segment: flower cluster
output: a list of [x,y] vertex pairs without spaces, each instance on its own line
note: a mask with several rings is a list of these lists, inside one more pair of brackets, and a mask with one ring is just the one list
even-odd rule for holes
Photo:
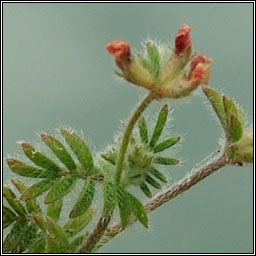
[[188,95],[201,84],[207,85],[210,78],[212,59],[208,58],[202,54],[198,54],[192,57],[192,42],[190,34],[192,28],[185,24],[177,31],[175,42],[175,48],[167,61],[164,61],[166,56],[161,55],[157,45],[152,42],[147,42],[147,56],[140,55],[136,56],[132,54],[129,43],[122,40],[117,40],[110,43],[106,46],[106,48],[110,54],[114,55],[116,63],[120,70],[118,74],[128,81],[138,86],[141,86],[151,91],[157,99],[166,98],[180,98]]

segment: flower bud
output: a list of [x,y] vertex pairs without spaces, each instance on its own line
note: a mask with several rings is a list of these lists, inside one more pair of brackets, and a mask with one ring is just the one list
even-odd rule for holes
[[184,24],[178,31],[176,35],[175,44],[175,54],[179,55],[183,54],[187,56],[190,56],[192,48],[192,43],[190,35],[190,33],[192,29],[188,25]]
[[130,64],[131,58],[130,46],[126,41],[122,40],[117,40],[108,44],[106,47],[109,53],[115,56],[115,60],[118,67],[122,70],[126,69],[129,64]]

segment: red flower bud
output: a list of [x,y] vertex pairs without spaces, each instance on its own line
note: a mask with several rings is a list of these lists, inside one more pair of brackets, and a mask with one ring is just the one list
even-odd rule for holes
[[176,35],[175,44],[175,54],[179,55],[181,54],[185,54],[189,56],[191,53],[192,43],[190,35],[190,33],[192,29],[188,25],[184,24],[178,31]]
[[212,63],[212,59],[208,58],[202,54],[198,54],[200,55],[196,55],[192,60],[190,66],[190,72],[188,78],[188,79],[191,83],[192,86],[195,87],[199,85],[200,84],[208,84],[210,78],[211,68],[209,64]]
[[130,62],[131,58],[130,46],[127,41],[121,40],[117,40],[108,44],[106,47],[109,53],[115,56],[115,60],[117,65],[120,69],[124,70]]

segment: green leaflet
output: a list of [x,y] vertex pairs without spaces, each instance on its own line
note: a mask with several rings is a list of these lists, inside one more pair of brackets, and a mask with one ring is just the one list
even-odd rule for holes
[[224,95],[223,98],[224,110],[225,108],[227,123],[230,128],[231,118],[232,115],[237,116],[238,112],[238,110],[234,102],[235,101],[233,101],[228,97]]
[[112,151],[101,154],[101,157],[107,161],[114,165],[116,164],[116,160],[117,156],[116,155],[116,151],[115,153],[112,149]]
[[35,178],[42,178],[46,177],[49,173],[49,171],[30,166],[17,160],[12,158],[8,158],[7,161],[7,163],[11,170],[21,176]]
[[[42,211],[39,205],[37,204],[36,199],[28,199],[30,200],[26,200],[25,202],[27,210],[30,213],[41,213]],[[17,188],[20,193],[24,193],[27,189],[27,186],[21,181],[17,179],[12,179],[11,181],[13,185]]]
[[180,141],[180,137],[175,137],[168,139],[162,142],[155,146],[153,152],[156,153],[161,152],[176,144]]
[[158,179],[164,183],[167,183],[167,179],[166,178],[163,174],[153,167],[150,168],[150,173],[156,177]]
[[91,207],[83,214],[75,218],[70,219],[64,226],[63,228],[66,233],[68,237],[70,237],[75,235],[84,229],[90,222],[93,218],[95,212],[94,208]]
[[6,199],[11,207],[14,209],[17,214],[21,216],[25,216],[26,215],[26,211],[24,207],[21,203],[16,197],[12,190],[6,187],[3,187],[3,195]]
[[117,192],[116,185],[113,183],[109,181],[104,181],[104,213],[109,214],[111,214],[115,208],[117,201]]
[[76,170],[76,165],[72,158],[66,149],[61,142],[52,136],[44,134],[41,135],[42,139],[45,143],[59,159],[70,171]]
[[216,91],[208,87],[204,87],[203,90],[205,94],[211,103],[215,111],[218,116],[221,123],[225,131],[227,131],[227,125],[226,114],[222,98],[220,94]]
[[60,214],[62,209],[63,199],[61,198],[57,200],[56,200],[53,202],[48,204],[47,211],[47,216],[51,218],[55,221],[58,221],[60,217]]
[[143,182],[140,184],[140,188],[147,197],[151,198],[152,197],[152,193],[148,187],[145,182]]
[[88,177],[84,184],[84,186],[82,191],[79,197],[77,202],[73,208],[70,214],[70,218],[74,218],[79,216],[85,213],[90,206],[93,200],[95,192],[95,182],[89,177]]
[[161,157],[157,157],[153,159],[154,163],[158,164],[167,165],[175,165],[179,163],[180,162],[176,159],[170,158]]
[[118,185],[117,186],[117,197],[119,209],[121,221],[123,227],[127,226],[131,217],[132,209],[131,203],[129,195],[125,189],[122,186]]
[[3,207],[3,227],[4,229],[10,225],[17,219],[16,216],[17,218],[16,214],[11,211],[8,207],[4,206]]
[[52,178],[47,178],[43,180],[38,183],[35,184],[30,187],[22,194],[21,199],[22,200],[26,200],[35,198],[51,188],[54,183],[58,181],[58,178],[54,178],[50,177]]
[[230,135],[232,142],[236,142],[241,139],[241,138],[243,134],[243,127],[240,121],[233,115],[231,115],[230,130]]
[[61,133],[70,147],[71,149],[77,157],[77,158],[84,169],[85,173],[86,171],[88,172],[92,170],[94,165],[92,155],[88,147],[85,143],[78,135],[73,132],[70,132],[66,130],[62,129],[61,132]]
[[146,175],[146,182],[150,184],[152,186],[158,189],[161,189],[161,185],[150,176],[148,175]]
[[47,204],[51,203],[63,197],[69,193],[70,192],[71,192],[75,185],[78,179],[77,175],[69,174],[68,175],[58,180],[52,187],[46,196],[44,202]]
[[42,235],[40,236],[35,239],[34,239],[27,252],[28,253],[45,253],[45,249],[46,245],[45,237],[46,236]]
[[154,147],[156,143],[160,137],[166,123],[168,114],[168,107],[169,106],[165,105],[164,106],[161,110],[158,116],[158,119],[155,126],[154,131],[151,138],[150,144],[150,148],[154,148]]
[[66,234],[62,228],[62,227],[58,225],[55,221],[49,218],[47,218],[47,228],[46,245],[46,253],[68,253],[69,251],[69,242]]
[[149,143],[148,142],[148,131],[146,121],[144,117],[142,117],[139,121],[138,123],[140,136],[141,137],[141,141],[145,144]]
[[70,251],[71,253],[75,253],[80,247],[85,239],[86,239],[87,235],[84,236],[84,235],[80,236],[79,236],[72,241],[69,246],[70,247]]
[[46,229],[47,227],[45,218],[40,215],[33,215],[33,220],[34,218],[35,223],[38,227],[39,228],[44,232],[46,232]]
[[51,174],[55,175],[62,169],[57,165],[51,160],[43,154],[38,151],[29,144],[27,143],[22,143],[22,147],[24,152],[29,159],[34,163],[39,166],[47,170],[51,171]]
[[27,249],[30,244],[32,240],[36,235],[37,230],[35,226],[26,220],[17,220],[13,226],[10,232],[6,237],[3,244],[3,252],[6,253],[20,253]]
[[131,202],[132,212],[143,225],[147,228],[148,228],[148,216],[146,211],[142,203],[135,197],[129,193],[128,192],[130,201]]

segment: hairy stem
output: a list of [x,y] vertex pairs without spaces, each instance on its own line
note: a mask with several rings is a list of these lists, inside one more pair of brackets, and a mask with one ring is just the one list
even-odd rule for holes
[[[147,107],[155,98],[153,94],[149,93],[143,101],[142,101],[133,114],[126,127],[123,136],[120,150],[118,159],[117,161],[116,176],[115,178],[117,183],[120,181],[125,155],[129,142],[133,129],[137,121],[143,112]],[[92,251],[99,241],[103,235],[111,219],[112,215],[112,213],[107,214],[103,213],[97,224],[95,228],[86,241],[84,245],[80,248],[79,253],[88,253]]]
[[[198,170],[190,172],[181,180],[174,184],[170,187],[160,194],[155,196],[154,198],[144,205],[147,211],[150,212],[154,210],[162,205],[167,202],[188,190],[202,180],[216,171],[228,164],[228,160],[225,153],[219,157],[215,159],[202,168]],[[95,251],[107,243],[126,228],[123,228],[121,223],[118,223],[107,229],[97,245],[94,249]],[[137,217],[133,216],[130,221],[129,225],[127,227],[137,221]]]
[[141,103],[135,111],[130,119],[128,124],[125,129],[123,136],[121,145],[118,160],[117,159],[116,175],[115,177],[117,184],[120,180],[121,176],[123,167],[123,163],[125,158],[125,155],[133,129],[137,121],[143,112],[147,107],[155,98],[154,94],[150,93],[147,96]]

